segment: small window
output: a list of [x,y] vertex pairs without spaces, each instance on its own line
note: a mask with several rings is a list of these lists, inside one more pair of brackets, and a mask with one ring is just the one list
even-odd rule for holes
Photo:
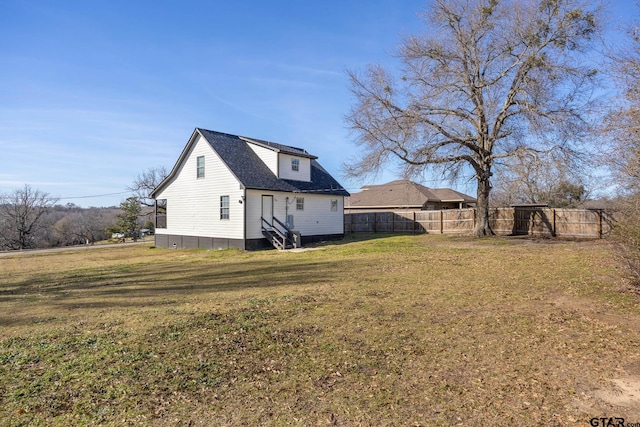
[[298,197],[296,199],[296,210],[302,211],[303,209],[304,211],[304,198]]
[[337,199],[332,199],[331,202],[331,210],[332,212],[336,212],[338,209],[338,203]]
[[294,171],[299,171],[299,159],[295,158],[294,158],[292,159],[291,160],[291,170]]
[[156,221],[155,228],[167,229],[167,199],[156,199]]
[[220,219],[223,220],[228,220],[229,218],[229,197],[228,195],[226,196],[221,196],[220,199]]
[[197,159],[197,178],[204,178],[205,176],[205,157],[203,156],[198,156]]

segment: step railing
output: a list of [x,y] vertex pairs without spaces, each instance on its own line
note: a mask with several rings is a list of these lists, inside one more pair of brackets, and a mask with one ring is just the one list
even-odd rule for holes
[[297,248],[299,244],[296,233],[295,233],[285,224],[273,216],[273,223],[269,223],[265,218],[261,217],[263,235],[269,239],[274,247],[278,249]]

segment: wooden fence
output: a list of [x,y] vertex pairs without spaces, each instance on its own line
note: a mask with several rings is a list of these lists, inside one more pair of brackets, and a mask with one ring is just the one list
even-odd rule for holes
[[[513,208],[495,208],[490,210],[490,226],[497,235],[526,235],[583,238],[602,238],[611,232],[614,220],[611,213],[603,210],[563,209],[529,207],[517,207]],[[345,233],[358,233],[362,232],[373,233],[429,233],[452,234],[471,234],[475,226],[475,209],[455,210],[351,213],[344,215],[344,225]]]

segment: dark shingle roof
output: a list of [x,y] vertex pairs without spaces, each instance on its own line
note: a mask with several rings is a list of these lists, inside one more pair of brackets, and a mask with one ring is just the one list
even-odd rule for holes
[[318,158],[310,154],[305,150],[301,148],[288,146],[281,144],[273,142],[240,136],[240,139],[259,145],[263,146],[270,149],[288,154],[315,159]]
[[[302,149],[260,140],[207,130],[199,127],[194,131],[203,136],[220,157],[243,186],[248,189],[323,194],[329,194],[349,196],[348,192],[316,161],[316,156],[311,155]],[[309,158],[311,163],[311,182],[279,179],[249,146],[247,140],[280,152]],[[186,147],[178,162],[168,177],[154,190],[155,194],[166,185],[176,172],[186,152]]]

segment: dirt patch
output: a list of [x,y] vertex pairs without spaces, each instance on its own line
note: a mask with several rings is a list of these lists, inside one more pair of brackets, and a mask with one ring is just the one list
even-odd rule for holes
[[[576,396],[575,406],[585,413],[597,416],[601,414],[627,418],[627,421],[634,422],[640,419],[640,362],[625,363],[622,359],[618,367],[619,375],[615,378],[603,379],[602,383],[605,387],[588,390],[584,390],[581,394]],[[640,331],[640,316],[629,314],[617,314],[612,312],[611,307],[594,304],[593,300],[586,298],[579,298],[563,295],[553,300],[553,305],[560,310],[573,313],[598,327],[604,327],[610,330],[625,329],[636,333]]]
[[636,376],[622,376],[619,378],[610,380],[605,388],[585,392],[575,396],[573,407],[585,414],[592,417],[610,417],[625,418],[627,423],[637,423],[640,419],[640,377]]
[[611,405],[640,409],[640,377],[625,377],[627,378],[612,379],[612,387],[609,389],[597,390],[593,393],[596,397]]

